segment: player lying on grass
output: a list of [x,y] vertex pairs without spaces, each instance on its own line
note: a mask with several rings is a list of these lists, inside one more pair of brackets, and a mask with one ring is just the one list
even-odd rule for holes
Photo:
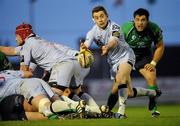
[[46,120],[49,118],[47,117],[42,114],[38,112],[36,112],[36,111],[28,102],[24,97],[23,95],[13,94],[14,95],[10,95],[2,99],[2,101],[0,103],[0,112],[1,120],[5,121],[12,120]]
[[[78,110],[78,112],[82,114],[82,112],[85,108],[85,106],[84,101],[69,103],[61,100],[56,96],[47,83],[40,79],[36,78],[24,78],[26,77],[30,77],[32,76],[31,72],[27,71],[19,71],[11,70],[12,66],[5,55],[1,52],[0,53],[0,96],[1,100],[6,97],[10,95],[17,94],[23,95],[34,108],[40,113],[47,117],[51,117],[54,113],[58,113],[66,111],[70,111],[75,112]],[[22,118],[23,119],[27,119],[24,114]]]

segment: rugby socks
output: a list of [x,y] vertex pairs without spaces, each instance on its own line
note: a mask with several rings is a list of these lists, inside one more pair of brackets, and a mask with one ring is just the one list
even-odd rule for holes
[[109,106],[109,109],[112,110],[116,104],[118,100],[118,94],[116,94],[110,93],[109,98],[108,96],[107,106]]
[[149,89],[155,90],[158,89],[157,85],[151,85],[153,86],[148,86],[148,90]]
[[90,106],[98,106],[95,101],[90,95],[86,93],[82,93],[82,95],[80,97],[81,99],[86,101],[86,103]]
[[48,116],[48,120],[55,120],[59,119],[58,115],[54,114]]
[[75,101],[80,101],[81,99],[79,96],[72,92],[71,93],[69,96],[69,98]]
[[140,87],[137,87],[133,88],[133,89],[135,93],[135,89],[137,93],[136,96],[147,96],[151,97],[156,96],[156,91],[151,89],[148,89]]
[[[154,91],[158,89],[157,85],[150,85],[152,86],[148,86],[148,89],[154,90]],[[157,105],[152,109],[152,113],[153,112],[157,111]],[[152,97],[149,97],[150,101]]]
[[50,101],[48,98],[42,98],[39,102],[38,107],[38,111],[46,116],[48,116],[52,114],[53,114],[52,111],[51,112],[49,106],[51,102]]
[[69,103],[59,100],[57,100],[54,102],[52,104],[48,98],[42,98],[39,103],[39,112],[43,114],[47,117],[49,118],[53,118],[56,116],[53,116],[55,112],[56,113],[73,112],[77,111],[75,109],[71,109],[71,106],[67,104]]
[[87,105],[88,105],[91,112],[94,112],[101,113],[100,109],[99,108],[99,107],[95,101],[89,94],[82,92],[81,91],[79,95],[78,95],[82,100],[86,101]]
[[59,97],[62,97],[63,100],[69,104],[71,104],[69,105],[73,108],[76,108],[79,103],[79,102],[73,100],[66,96],[63,95]]
[[[69,107],[70,105],[72,109],[73,108],[74,109],[75,107],[76,109],[79,104],[79,102],[77,101],[72,100],[66,96],[62,96],[64,95],[60,96],[63,98],[61,99],[65,99],[63,100],[69,104]],[[91,107],[88,105],[87,104],[85,108],[86,110],[87,111],[91,111]]]
[[120,115],[125,115],[126,102],[128,95],[128,93],[127,84],[122,84],[118,86],[118,90],[119,100],[119,108],[117,113],[122,114]]

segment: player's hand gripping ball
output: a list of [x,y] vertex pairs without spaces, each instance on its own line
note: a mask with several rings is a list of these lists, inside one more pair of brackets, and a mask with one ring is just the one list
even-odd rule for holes
[[88,49],[81,49],[77,57],[79,64],[80,62],[81,67],[86,68],[88,68],[93,64],[94,60],[94,56],[92,52]]

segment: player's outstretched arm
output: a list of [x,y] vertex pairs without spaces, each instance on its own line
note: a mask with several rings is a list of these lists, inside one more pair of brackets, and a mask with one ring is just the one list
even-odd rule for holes
[[8,56],[13,56],[17,55],[17,53],[15,49],[15,47],[12,47],[0,46],[0,51],[1,51]]
[[116,47],[118,43],[116,40],[112,40],[108,42],[109,43],[101,47],[103,48],[101,48],[102,52],[101,54],[102,56],[107,54],[109,51],[111,49]]

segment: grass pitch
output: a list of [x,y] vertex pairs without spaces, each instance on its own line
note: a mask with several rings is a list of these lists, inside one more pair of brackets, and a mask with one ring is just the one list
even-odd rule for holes
[[161,116],[157,118],[152,118],[150,112],[146,109],[148,108],[143,106],[137,107],[127,107],[126,112],[128,118],[123,120],[115,119],[86,119],[66,120],[58,120],[48,121],[50,120],[42,121],[0,121],[0,126],[178,126],[180,123],[180,105],[159,105],[159,107],[158,108],[161,113]]

